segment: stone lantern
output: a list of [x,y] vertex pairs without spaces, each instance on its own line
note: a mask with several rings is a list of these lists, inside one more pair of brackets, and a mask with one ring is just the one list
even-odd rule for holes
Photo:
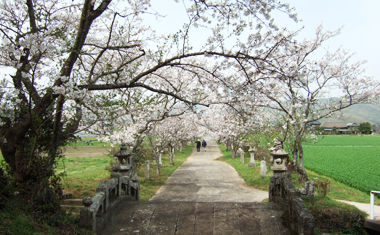
[[131,174],[133,170],[134,165],[132,162],[133,153],[127,148],[125,144],[122,144],[122,146],[120,150],[114,156],[118,158],[118,164],[112,166],[112,170],[115,172],[118,172],[123,176],[131,177]]
[[289,153],[286,152],[282,149],[278,149],[270,153],[272,155],[273,159],[273,166],[272,168],[274,177],[275,176],[281,174],[285,172],[286,172],[287,168],[286,166],[287,164],[286,159],[287,161],[288,155]]
[[254,157],[254,153],[256,149],[253,147],[254,148],[250,147],[248,151],[250,155],[250,164],[249,162],[248,167],[256,167],[256,165]]

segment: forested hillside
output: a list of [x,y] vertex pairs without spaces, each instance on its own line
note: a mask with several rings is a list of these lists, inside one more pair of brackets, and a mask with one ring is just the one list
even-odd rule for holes
[[331,117],[322,119],[321,122],[328,121],[341,121],[345,123],[354,122],[360,123],[363,122],[371,122],[372,124],[377,123],[375,124],[380,124],[380,105],[368,104],[358,104],[350,107],[346,109],[344,109],[342,113],[337,113]]

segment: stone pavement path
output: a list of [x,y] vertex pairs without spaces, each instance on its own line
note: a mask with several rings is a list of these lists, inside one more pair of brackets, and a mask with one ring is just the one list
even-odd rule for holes
[[156,194],[150,201],[180,201],[203,202],[260,202],[268,198],[268,192],[251,188],[246,185],[244,180],[240,177],[234,168],[225,162],[215,160],[223,154],[214,140],[208,140],[206,152],[202,147],[200,152],[194,151],[189,157],[167,180],[160,188]]
[[112,224],[109,224],[100,234],[106,235],[115,234],[146,234],[153,235],[157,234],[186,235],[205,234],[224,235],[232,235],[236,234],[243,235],[290,235],[289,231],[281,222],[281,216],[282,212],[276,204],[270,203],[231,203],[217,202],[213,203],[207,202],[150,202],[125,202],[120,205],[120,211],[113,218]]
[[264,198],[268,198],[268,192],[249,188],[238,174],[235,169],[226,163],[216,160],[222,154],[215,141],[208,140],[207,150],[199,152],[194,151],[184,164],[177,169],[149,202],[123,202],[118,206],[118,210],[114,212],[107,226],[100,234],[173,234],[177,235],[186,234],[225,234],[279,235],[283,234],[290,235],[288,229],[283,225],[282,212],[278,205],[273,203],[261,202]]

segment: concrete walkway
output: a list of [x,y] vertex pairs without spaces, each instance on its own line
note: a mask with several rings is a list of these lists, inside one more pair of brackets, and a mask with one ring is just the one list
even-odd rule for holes
[[226,163],[216,160],[222,154],[215,141],[208,140],[207,150],[199,152],[194,151],[183,164],[173,173],[150,201],[146,202],[121,202],[109,220],[103,231],[99,233],[104,235],[125,234],[135,234],[199,235],[203,234],[218,235],[224,234],[255,235],[290,235],[289,230],[285,227],[280,206],[271,202],[260,202],[268,197],[268,192],[249,188],[238,174],[235,169]]
[[188,158],[167,180],[163,186],[161,186],[155,196],[150,199],[150,201],[163,202],[173,202],[177,201],[186,202],[260,202],[268,198],[268,192],[251,188],[246,185],[244,180],[240,177],[234,168],[228,164],[216,159],[222,156],[222,153],[215,141],[206,139],[208,144],[205,152],[202,147],[200,152],[194,151]]

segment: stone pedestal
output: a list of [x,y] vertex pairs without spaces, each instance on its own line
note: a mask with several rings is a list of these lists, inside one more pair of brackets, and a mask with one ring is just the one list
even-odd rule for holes
[[261,177],[265,178],[267,173],[266,163],[264,160],[260,162],[260,173]]
[[250,154],[250,164],[249,162],[248,167],[256,167],[256,165],[254,155],[255,149],[251,147],[248,151]]

